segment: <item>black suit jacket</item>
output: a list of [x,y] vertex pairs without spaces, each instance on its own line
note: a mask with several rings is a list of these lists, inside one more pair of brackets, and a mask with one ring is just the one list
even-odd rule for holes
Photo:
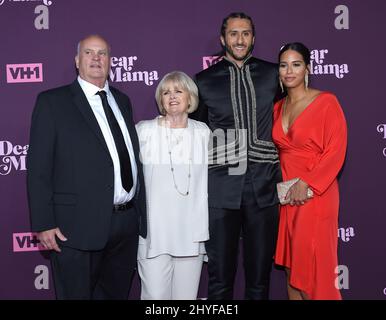
[[[246,167],[251,177],[257,203],[261,208],[271,206],[278,203],[276,188],[276,183],[281,181],[281,173],[278,155],[276,148],[272,141],[272,117],[274,101],[278,91],[278,65],[251,56],[244,63],[242,69],[226,58],[197,74],[195,78],[199,91],[200,106],[190,117],[205,122],[214,133],[219,130],[224,133],[225,139],[212,139],[213,144],[210,151],[209,166],[209,207],[240,209],[246,171],[242,174],[229,174],[229,168],[240,167]],[[231,143],[228,139],[227,133],[229,129],[243,129],[247,133],[238,145],[233,148]],[[241,160],[234,165],[228,162],[228,154],[237,154]],[[229,153],[224,156],[224,144]]]
[[[43,92],[38,95],[32,118],[29,149],[27,161],[27,179],[28,193],[31,217],[32,231],[42,231],[58,227],[68,239],[64,245],[83,250],[98,250],[103,248],[107,242],[112,212],[114,189],[114,176],[112,160],[100,128],[86,97],[76,79],[72,84]],[[146,205],[142,165],[139,159],[139,144],[132,116],[132,110],[129,98],[119,90],[109,87],[119,107],[129,132],[133,147],[138,170],[137,189],[133,201],[140,220],[140,234],[146,238]]]

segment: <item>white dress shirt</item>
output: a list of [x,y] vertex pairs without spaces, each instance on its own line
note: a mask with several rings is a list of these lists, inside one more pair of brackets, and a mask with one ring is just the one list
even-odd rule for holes
[[[78,75],[78,81],[87,99],[96,118],[106,143],[114,166],[114,204],[121,204],[131,200],[134,197],[137,183],[137,168],[131,139],[123,117],[119,108],[109,88],[107,80],[103,89],[102,89],[84,80]],[[102,101],[99,95],[96,95],[97,92],[103,90],[106,92],[108,102],[114,114],[123,134],[124,140],[130,156],[133,179],[133,188],[128,192],[124,189],[121,182],[120,165],[118,153],[115,144],[114,139],[112,134],[102,105]]]

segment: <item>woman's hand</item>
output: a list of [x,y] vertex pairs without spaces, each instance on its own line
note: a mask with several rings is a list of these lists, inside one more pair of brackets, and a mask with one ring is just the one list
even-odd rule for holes
[[290,199],[290,206],[295,205],[299,206],[304,204],[309,199],[307,195],[308,191],[308,187],[309,187],[307,183],[301,180],[300,180],[294,184],[289,190],[286,196],[286,199]]

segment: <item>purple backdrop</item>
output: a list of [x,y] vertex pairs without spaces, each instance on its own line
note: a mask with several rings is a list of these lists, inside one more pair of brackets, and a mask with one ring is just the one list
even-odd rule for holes
[[[349,130],[347,159],[340,180],[341,198],[339,232],[339,268],[337,275],[344,299],[386,299],[385,215],[382,181],[386,181],[386,109],[384,105],[384,56],[386,44],[381,35],[385,29],[386,2],[382,0],[358,1],[346,0],[342,6],[340,1],[278,0],[235,1],[229,0],[196,1],[164,0],[113,0],[105,1],[83,0],[0,0],[0,32],[2,45],[0,55],[0,269],[1,276],[0,299],[52,299],[54,295],[49,262],[30,234],[29,219],[25,182],[26,175],[25,158],[27,153],[30,119],[37,92],[71,82],[75,76],[74,58],[77,42],[86,35],[100,33],[112,44],[113,65],[112,72],[113,84],[131,97],[136,121],[151,118],[157,114],[154,99],[154,91],[159,80],[165,73],[178,69],[193,75],[203,68],[203,57],[210,56],[219,50],[219,31],[222,18],[232,11],[244,11],[254,18],[256,33],[255,55],[275,62],[280,46],[287,42],[302,41],[314,51],[312,85],[320,89],[332,91],[338,96],[346,115]],[[273,270],[271,295],[272,299],[285,299],[285,277],[281,271]],[[242,298],[243,278],[238,272],[236,298]],[[205,297],[207,276],[204,268],[199,297]],[[134,300],[140,296],[137,277],[131,295]]]

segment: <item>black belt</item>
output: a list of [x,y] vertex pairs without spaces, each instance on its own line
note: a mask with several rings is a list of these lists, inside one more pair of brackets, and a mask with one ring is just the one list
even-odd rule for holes
[[130,201],[122,204],[113,205],[113,211],[124,211],[132,208],[133,207],[133,203],[134,202]]

